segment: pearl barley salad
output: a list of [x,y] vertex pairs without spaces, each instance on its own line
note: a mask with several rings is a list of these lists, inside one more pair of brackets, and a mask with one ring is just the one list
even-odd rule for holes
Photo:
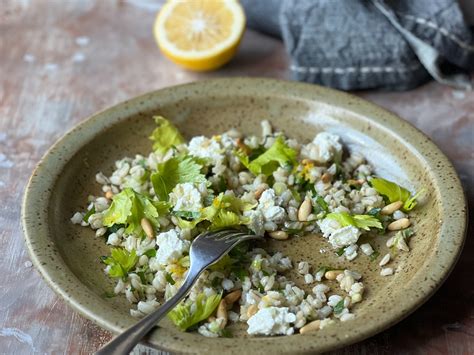
[[[416,206],[419,193],[414,195],[396,183],[374,176],[372,168],[360,154],[347,152],[339,136],[321,131],[308,144],[301,144],[279,132],[274,132],[269,121],[262,121],[262,136],[245,136],[234,129],[212,137],[197,136],[186,142],[176,127],[162,117],[154,117],[157,125],[151,136],[153,151],[147,156],[126,157],[115,162],[115,170],[110,177],[98,172],[95,180],[102,186],[103,196],[89,196],[88,211],[75,213],[71,222],[89,227],[110,246],[110,254],[101,258],[107,275],[117,282],[109,297],[125,295],[131,306],[131,316],[141,317],[151,312],[176,293],[185,278],[189,265],[189,249],[193,238],[203,231],[225,228],[239,228],[283,243],[290,238],[304,238],[308,234],[316,234],[325,240],[337,259],[369,258],[380,265],[380,277],[394,275],[393,259],[402,252],[408,252],[412,234],[409,212]],[[249,335],[286,335],[316,331],[340,321],[349,321],[355,317],[354,305],[364,300],[363,276],[359,271],[348,269],[343,270],[292,260],[280,252],[269,253],[260,247],[266,243],[248,242],[238,246],[220,261],[202,274],[188,296],[167,315],[181,331],[194,330],[207,337],[232,336],[226,325],[238,322],[246,323]],[[370,243],[358,241],[362,235],[375,238],[381,235],[390,235],[387,244],[391,253],[380,255]],[[294,267],[308,287],[300,288],[287,276]]]

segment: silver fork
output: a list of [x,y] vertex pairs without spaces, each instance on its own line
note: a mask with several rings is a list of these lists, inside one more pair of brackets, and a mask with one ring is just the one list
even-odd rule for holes
[[112,340],[95,353],[98,355],[113,354],[128,354],[139,341],[172,309],[186,296],[202,272],[209,266],[217,262],[233,248],[238,244],[244,241],[252,239],[259,239],[261,237],[236,230],[223,230],[215,232],[204,232],[197,236],[192,243],[190,250],[190,267],[186,277],[181,287],[173,297],[167,301],[159,308],[142,319]]

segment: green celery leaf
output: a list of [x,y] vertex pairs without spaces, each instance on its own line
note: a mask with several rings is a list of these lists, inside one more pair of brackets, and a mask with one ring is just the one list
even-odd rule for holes
[[163,205],[152,201],[147,197],[134,191],[132,188],[126,188],[118,194],[114,195],[112,204],[110,206],[104,213],[103,224],[108,227],[118,224],[122,224],[127,225],[126,233],[130,234],[133,233],[138,235],[142,233],[141,222],[142,218],[147,218],[155,228],[159,227],[158,216],[159,218],[159,211],[164,212]]
[[160,153],[166,153],[171,147],[176,146],[185,142],[185,141],[176,127],[162,116],[153,116],[157,126],[149,138],[153,141],[153,150]]
[[109,274],[111,277],[122,278],[126,277],[129,271],[134,267],[138,260],[138,257],[135,250],[129,253],[127,250],[120,248],[111,248],[111,257],[106,257],[103,261],[105,264],[110,266]]
[[[204,293],[200,293],[197,297],[194,303],[195,307],[192,308],[190,303],[182,302],[167,314],[170,319],[180,330],[185,331],[190,327],[206,319],[211,315],[218,305],[222,297],[222,293],[213,295],[207,298]],[[194,308],[194,311],[191,309]]]
[[380,229],[384,229],[379,219],[373,216],[367,215],[351,215],[346,212],[342,212],[340,213],[330,213],[325,217],[335,220],[343,227],[351,225],[368,231],[372,227]]
[[207,183],[205,176],[201,173],[202,165],[198,164],[194,158],[189,156],[177,156],[179,157],[174,157],[157,166],[157,171],[151,175],[151,180],[156,194],[161,201],[169,201],[169,194],[177,184],[184,183]]
[[[272,174],[279,166],[286,166],[287,164],[296,165],[296,151],[288,146],[284,141],[283,137],[279,136],[275,141],[271,147],[266,151],[248,164],[248,169],[255,175],[264,174],[268,176]],[[242,164],[246,165],[243,161]]]
[[380,194],[386,197],[389,201],[391,203],[398,201],[402,201],[404,204],[402,209],[406,212],[411,211],[417,204],[416,200],[419,196],[425,192],[424,188],[412,197],[409,191],[395,183],[385,179],[381,178],[372,178],[370,181],[371,186]]
[[220,210],[215,216],[213,220],[211,225],[211,229],[220,229],[239,225],[241,222],[239,215],[233,212],[224,210]]

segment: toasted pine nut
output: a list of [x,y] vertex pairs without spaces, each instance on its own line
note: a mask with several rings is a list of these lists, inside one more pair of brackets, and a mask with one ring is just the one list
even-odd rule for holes
[[231,305],[241,298],[242,291],[240,290],[234,290],[225,296],[224,299],[226,301],[227,305]]
[[326,279],[331,280],[335,280],[339,274],[341,274],[344,272],[341,270],[329,270],[331,271],[327,271],[324,276],[325,276]]
[[284,231],[272,231],[274,232],[270,232],[269,235],[272,238],[278,240],[284,240],[288,239],[288,234]]
[[382,209],[380,213],[384,215],[389,215],[400,209],[403,205],[402,201],[397,201],[388,205],[383,208]]
[[105,192],[105,197],[110,200],[111,199],[112,199],[114,195],[112,191],[108,190],[110,191]]
[[264,184],[260,184],[256,189],[254,194],[256,199],[259,200],[263,192],[267,189],[268,189],[268,185],[263,183]]
[[321,181],[326,184],[327,183],[331,182],[332,178],[332,175],[326,172],[327,173],[324,173],[321,177]]
[[217,318],[221,318],[225,320],[221,323],[220,328],[222,329],[226,326],[228,319],[227,308],[227,304],[225,300],[223,299],[222,299],[219,304],[217,308],[216,315]]
[[249,306],[247,310],[247,317],[250,318],[257,313],[258,309],[257,305],[253,304]]
[[407,228],[409,227],[411,223],[409,219],[407,218],[402,218],[400,219],[395,221],[389,224],[387,228],[392,231],[395,231]]
[[307,324],[300,329],[300,334],[304,334],[310,332],[315,331],[320,329],[320,320],[316,320]]
[[300,206],[298,210],[298,220],[301,221],[307,221],[308,216],[311,214],[312,206],[311,200],[309,198],[305,198],[305,199]]
[[150,222],[147,218],[142,218],[141,221],[141,226],[145,233],[150,239],[154,238],[154,233],[153,228]]

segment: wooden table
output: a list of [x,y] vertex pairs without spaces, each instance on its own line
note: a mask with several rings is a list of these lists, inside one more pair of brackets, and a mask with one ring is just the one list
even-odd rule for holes
[[[0,7],[0,247],[0,353],[90,353],[109,340],[111,335],[76,313],[54,294],[31,265],[24,245],[20,222],[20,203],[25,186],[33,168],[52,143],[77,123],[96,111],[141,93],[171,85],[220,76],[262,76],[287,78],[287,57],[280,41],[247,31],[237,57],[223,69],[209,74],[196,74],[181,70],[162,57],[153,40],[151,28],[157,6],[149,1],[139,0],[117,1],[69,0],[1,1]],[[474,233],[471,225],[464,251],[453,273],[433,298],[405,320],[377,336],[338,352],[343,353],[438,353],[465,354],[474,353],[474,286],[472,275],[474,268]],[[464,183],[472,209],[474,201],[474,96],[472,92],[462,92],[433,82],[409,92],[361,92],[357,94],[393,111],[408,120],[432,138],[453,162]]]

